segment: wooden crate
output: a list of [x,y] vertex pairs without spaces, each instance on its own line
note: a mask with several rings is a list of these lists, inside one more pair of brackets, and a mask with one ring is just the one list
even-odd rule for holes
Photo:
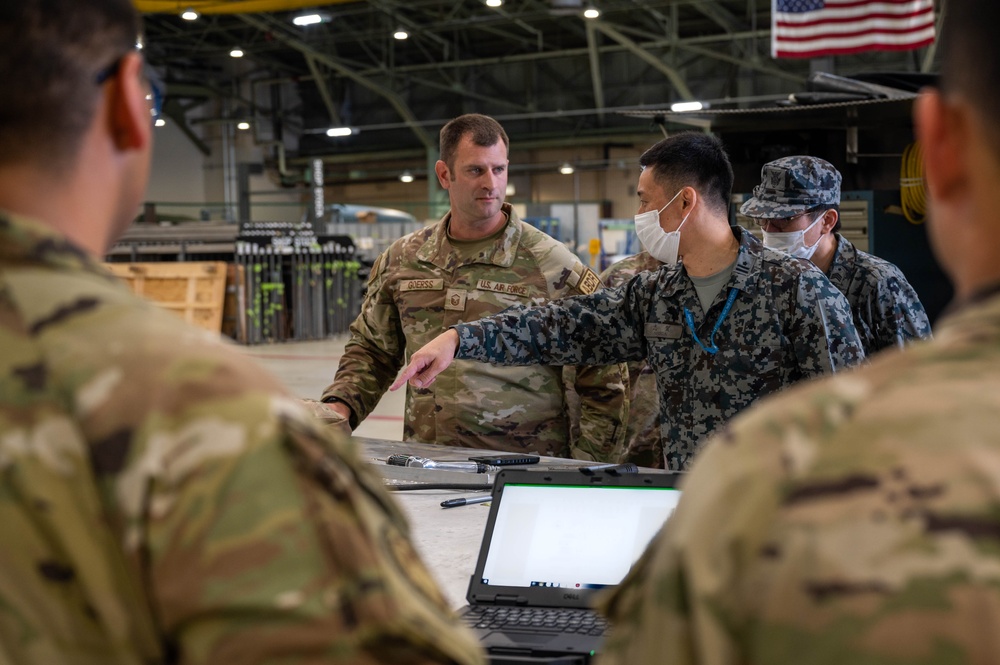
[[182,316],[187,322],[215,332],[220,332],[222,327],[223,309],[226,293],[227,263],[219,262],[137,263],[105,263],[106,267],[114,274],[126,282],[134,293],[153,301],[161,306]]

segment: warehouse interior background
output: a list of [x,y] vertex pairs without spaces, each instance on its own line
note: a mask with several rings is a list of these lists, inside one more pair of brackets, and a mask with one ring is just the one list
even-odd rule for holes
[[[950,298],[950,287],[930,253],[922,220],[920,174],[911,121],[912,98],[936,73],[935,48],[810,59],[773,59],[770,55],[771,3],[767,0],[327,0],[133,0],[144,15],[144,55],[166,84],[164,118],[155,135],[154,164],[147,199],[136,223],[109,255],[110,261],[233,260],[240,238],[254,230],[269,237],[303,225],[353,244],[354,277],[363,276],[365,264],[399,235],[440,217],[447,209],[447,196],[434,179],[438,131],[450,118],[473,111],[493,116],[503,124],[511,139],[508,199],[522,216],[561,240],[599,270],[616,257],[640,250],[630,231],[640,153],[667,134],[687,130],[714,132],[723,139],[735,168],[734,209],[758,181],[762,163],[788,154],[813,154],[829,160],[844,174],[844,228],[855,243],[901,266],[934,319]],[[335,330],[303,320],[281,324],[290,338],[307,340]],[[246,343],[281,340],[273,328],[242,339]],[[939,26],[946,9],[937,3]]]

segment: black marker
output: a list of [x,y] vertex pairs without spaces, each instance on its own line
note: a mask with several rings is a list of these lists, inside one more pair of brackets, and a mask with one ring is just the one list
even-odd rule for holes
[[440,505],[444,508],[458,507],[466,505],[486,502],[491,500],[492,496],[482,496],[467,498],[456,498],[443,501]]

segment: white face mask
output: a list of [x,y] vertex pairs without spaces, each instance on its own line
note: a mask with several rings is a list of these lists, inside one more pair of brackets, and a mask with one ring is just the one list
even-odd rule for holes
[[658,211],[648,211],[634,216],[637,235],[642,245],[650,255],[669,266],[677,264],[680,236],[680,231],[690,215],[691,211],[683,218],[681,223],[675,231],[669,232],[664,232],[660,225],[659,216],[681,193],[682,189],[665,205]]
[[804,235],[823,219],[822,215],[805,229],[797,231],[785,232],[772,232],[762,231],[765,246],[774,249],[785,252],[799,258],[810,260],[817,249],[822,236],[811,246],[805,245]]

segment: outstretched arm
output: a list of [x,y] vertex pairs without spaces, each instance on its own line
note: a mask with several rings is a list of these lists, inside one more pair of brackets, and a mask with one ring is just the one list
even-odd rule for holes
[[459,340],[457,332],[453,329],[449,329],[424,346],[412,355],[408,364],[404,367],[394,383],[390,386],[390,390],[395,391],[409,381],[416,387],[422,388],[430,385],[438,374],[450,366],[454,359]]

